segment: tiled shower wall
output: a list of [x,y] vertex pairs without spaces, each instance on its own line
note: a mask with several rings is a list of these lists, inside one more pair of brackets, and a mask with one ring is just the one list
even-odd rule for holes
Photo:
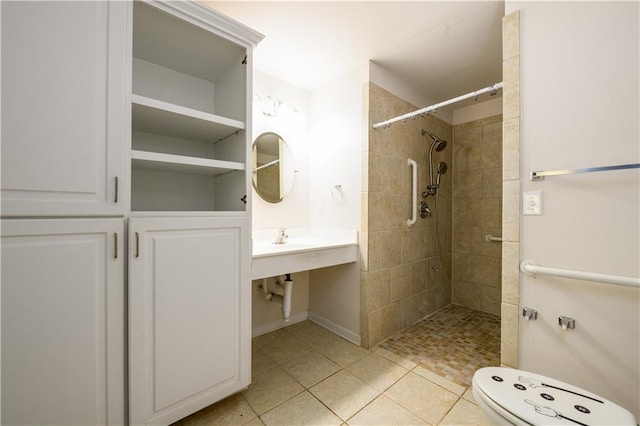
[[[452,172],[443,175],[439,197],[439,240],[442,256],[438,258],[432,242],[435,217],[419,218],[411,228],[406,225],[411,213],[411,170],[407,163],[409,157],[418,163],[418,194],[426,189],[428,178],[428,152],[432,139],[421,135],[422,128],[449,142],[448,148],[439,153],[434,152],[434,163],[445,161],[450,167],[452,162],[452,126],[432,115],[426,117],[395,124],[389,128],[369,129],[369,145],[363,154],[363,168],[362,227],[360,236],[361,260],[361,346],[370,347],[429,314],[451,303],[451,204]],[[419,109],[370,82],[369,96],[370,124]],[[435,214],[434,197],[429,197],[428,202]],[[438,273],[434,269],[441,261],[443,266]]]
[[501,298],[501,256],[502,248],[500,242],[487,242],[485,236],[502,237],[502,114],[454,126],[453,131],[453,143],[452,258],[452,293],[453,303],[500,316]]

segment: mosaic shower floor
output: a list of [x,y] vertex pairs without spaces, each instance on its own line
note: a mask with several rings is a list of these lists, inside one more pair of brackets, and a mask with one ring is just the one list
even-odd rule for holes
[[495,315],[474,310],[456,305],[450,305],[390,337],[376,346],[399,356],[419,364],[439,375],[465,387],[470,386],[474,372],[480,367],[500,365],[500,317]]

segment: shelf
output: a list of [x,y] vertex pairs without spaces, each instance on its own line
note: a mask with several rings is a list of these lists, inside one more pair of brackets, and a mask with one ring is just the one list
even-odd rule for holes
[[152,170],[179,173],[185,173],[215,176],[227,172],[246,169],[244,163],[208,159],[184,156],[133,150],[131,151],[132,167],[139,170]]
[[214,142],[239,130],[243,130],[246,126],[243,122],[192,109],[134,94],[132,98],[132,126],[134,130],[186,139]]

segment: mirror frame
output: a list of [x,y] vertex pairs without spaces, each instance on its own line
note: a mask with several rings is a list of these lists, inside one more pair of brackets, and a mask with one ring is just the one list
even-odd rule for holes
[[[293,188],[295,179],[295,173],[293,161],[293,154],[290,148],[282,136],[274,132],[265,132],[256,137],[252,145],[252,185],[256,193],[265,201],[273,204],[281,202],[290,194]],[[261,185],[261,181],[266,181],[267,186]],[[264,149],[260,150],[261,144]]]

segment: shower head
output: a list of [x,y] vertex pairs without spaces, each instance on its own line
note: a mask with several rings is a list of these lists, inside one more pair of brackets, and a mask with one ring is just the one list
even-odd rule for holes
[[437,175],[436,182],[436,186],[439,187],[441,179],[441,176],[447,172],[448,168],[447,164],[444,162],[439,162],[436,169]]
[[[421,133],[422,136],[427,135],[433,140],[429,150],[429,182],[430,186],[433,186],[433,164],[432,155],[434,148],[436,152],[440,152],[446,148],[447,144],[445,140],[441,139],[435,135],[423,129],[422,128]],[[439,180],[439,174],[438,177]]]
[[435,135],[427,131],[423,130],[421,132],[422,136],[427,135],[433,140],[433,142],[430,149],[431,151],[435,148],[436,152],[439,152],[445,149],[447,145],[447,141],[442,139],[441,139]]

